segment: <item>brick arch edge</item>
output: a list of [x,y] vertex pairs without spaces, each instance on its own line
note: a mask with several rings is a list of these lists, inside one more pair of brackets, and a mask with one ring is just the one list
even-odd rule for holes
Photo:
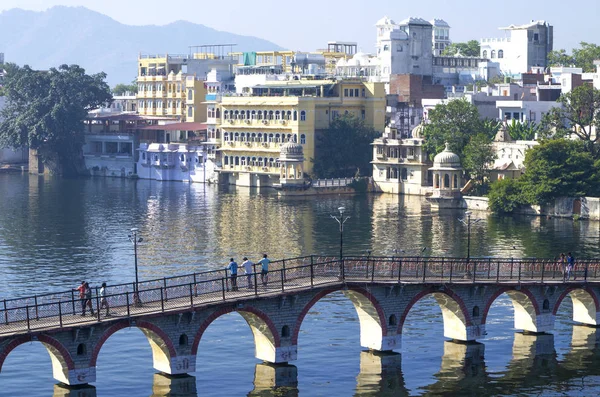
[[274,347],[280,347],[280,336],[273,322],[267,314],[253,307],[248,306],[238,309],[232,306],[228,306],[214,312],[204,321],[195,335],[192,347],[192,355],[196,355],[202,336],[205,331],[212,322],[221,316],[233,312],[248,312],[254,314],[266,324],[273,336],[274,340]]
[[527,288],[521,287],[520,291],[512,287],[502,287],[495,292],[487,302],[483,313],[482,314],[481,324],[486,324],[487,316],[492,305],[497,298],[502,294],[509,291],[514,291],[519,292],[524,294],[528,297],[532,304],[534,308],[536,315],[541,314],[538,303],[532,293]]
[[136,321],[134,325],[128,321],[122,321],[110,327],[105,331],[100,339],[96,344],[90,362],[90,367],[95,367],[96,365],[97,358],[102,347],[108,338],[121,329],[133,327],[146,329],[155,333],[163,340],[169,351],[170,356],[174,358],[177,354],[170,338],[164,331],[157,326],[151,323],[143,321]]
[[[342,290],[342,286],[337,288],[329,288],[322,290],[313,297],[309,303],[307,303],[298,317],[294,328],[294,332],[292,336],[292,344],[297,346],[300,328],[305,316],[312,307],[315,304],[325,296],[331,293]],[[348,289],[359,293],[366,297],[373,305],[377,312],[379,317],[382,330],[382,336],[387,336],[387,324],[384,312],[380,305],[373,295],[364,289],[359,287],[348,287]]]
[[8,344],[0,355],[0,372],[4,362],[10,352],[20,345],[29,342],[34,341],[38,341],[44,344],[47,344],[53,347],[60,353],[66,364],[68,369],[71,370],[75,369],[74,362],[68,350],[57,340],[49,336],[45,335],[30,335],[26,336],[18,337]]
[[592,298],[596,307],[596,311],[600,311],[600,303],[596,294],[590,289],[586,286],[587,287],[569,287],[561,294],[557,300],[552,312],[555,316],[560,305],[566,296],[570,293],[575,290],[582,290],[588,293]]

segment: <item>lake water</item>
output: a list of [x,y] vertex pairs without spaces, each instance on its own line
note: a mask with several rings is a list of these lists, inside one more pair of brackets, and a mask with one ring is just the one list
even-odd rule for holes
[[[279,198],[270,191],[151,181],[111,179],[64,179],[3,173],[0,184],[0,299],[68,289],[85,279],[93,285],[134,281],[133,248],[127,237],[130,228],[137,227],[145,241],[138,246],[140,280],[225,267],[229,256],[257,258],[265,251],[274,259],[318,253],[334,256],[339,252],[338,224],[329,216],[345,205],[349,216],[344,232],[344,253],[360,255],[371,249],[373,255],[392,255],[396,249],[415,256],[424,246],[426,255],[466,256],[467,239],[466,227],[459,221],[462,211],[430,212],[428,204],[421,198],[385,195]],[[487,320],[487,335],[480,345],[465,345],[444,341],[441,311],[433,298],[425,298],[411,309],[403,333],[403,346],[398,355],[373,355],[360,348],[358,319],[352,304],[340,293],[331,294],[316,304],[306,316],[299,337],[298,360],[278,371],[297,372],[297,385],[275,389],[268,386],[273,369],[255,359],[252,333],[242,317],[232,312],[211,323],[200,343],[196,372],[189,378],[169,379],[154,373],[150,346],[141,331],[127,328],[114,334],[103,347],[98,359],[95,392],[98,396],[297,396],[511,395],[586,396],[600,394],[600,350],[595,329],[572,325],[569,299],[560,307],[554,334],[536,336],[517,333],[513,327],[513,308],[507,296],[501,296],[493,305]],[[471,217],[483,219],[472,226],[471,256],[552,257],[563,251],[572,251],[580,258],[600,255],[598,222],[522,217],[504,218],[475,213]],[[0,396],[91,396],[87,390],[67,391],[54,384],[50,357],[40,343],[20,345],[8,356],[0,373]]]

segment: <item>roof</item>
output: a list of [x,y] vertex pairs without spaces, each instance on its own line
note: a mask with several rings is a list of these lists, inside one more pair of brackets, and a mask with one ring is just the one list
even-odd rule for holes
[[153,130],[174,131],[191,131],[206,130],[207,128],[206,123],[192,122],[183,122],[181,123],[175,123],[159,125],[152,125],[141,128],[143,130]]
[[417,25],[432,26],[431,23],[421,18],[415,17],[410,17],[406,19],[405,19],[398,24],[401,25]]
[[450,28],[449,24],[444,20],[442,19],[434,19],[429,22],[434,26],[439,27],[446,27]]
[[532,28],[532,27],[540,25],[547,25],[547,21],[541,20],[536,21],[532,20],[528,23],[523,25],[516,25],[512,24],[507,27],[502,27],[498,29],[501,30],[520,30]]

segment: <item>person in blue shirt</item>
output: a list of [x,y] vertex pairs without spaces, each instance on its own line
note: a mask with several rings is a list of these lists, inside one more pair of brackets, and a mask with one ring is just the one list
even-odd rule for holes
[[237,283],[237,277],[238,265],[234,260],[234,258],[230,258],[230,262],[228,266],[227,265],[227,270],[229,270],[232,289],[232,291],[236,291],[238,290]]
[[268,282],[268,273],[270,260],[267,258],[267,254],[264,254],[263,257],[258,263],[261,264],[261,279],[263,286],[266,286]]
[[574,281],[576,279],[575,272],[575,259],[570,251],[567,255],[567,281],[570,280],[571,274],[573,274],[574,278],[573,277]]

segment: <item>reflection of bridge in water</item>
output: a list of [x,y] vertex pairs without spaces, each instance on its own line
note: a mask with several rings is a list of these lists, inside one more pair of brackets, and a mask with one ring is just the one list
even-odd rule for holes
[[[529,334],[515,333],[511,360],[503,371],[491,374],[487,372],[484,357],[484,343],[458,343],[446,340],[439,370],[433,377],[437,380],[416,390],[408,390],[404,377],[411,377],[411,369],[402,369],[401,354],[393,353],[364,351],[360,353],[360,371],[357,377],[355,396],[371,396],[394,397],[418,394],[431,395],[471,395],[486,396],[518,394],[527,391],[537,394],[560,386],[571,380],[600,375],[600,334],[594,327],[574,326],[570,350],[561,362],[557,361],[553,334]],[[247,394],[253,397],[297,397],[299,393],[297,381],[298,369],[295,365],[262,363],[255,366],[254,389]],[[198,397],[196,378],[188,375],[174,377],[155,373],[150,397]],[[96,397],[96,389],[92,386],[77,389],[56,385],[53,397]],[[561,390],[556,389],[551,391],[569,391],[566,387]]]
[[[145,334],[152,348],[154,369],[168,375],[181,375],[195,372],[196,358],[203,333],[215,319],[228,313],[237,312],[246,320],[254,337],[256,358],[274,364],[284,364],[296,360],[299,331],[305,316],[313,305],[332,292],[341,291],[355,307],[359,318],[361,346],[374,351],[383,352],[401,349],[404,322],[411,308],[426,296],[433,295],[442,312],[445,337],[455,341],[472,342],[484,339],[488,311],[498,297],[504,293],[513,301],[515,328],[531,333],[544,333],[554,330],[555,316],[563,300],[569,295],[573,304],[573,321],[584,324],[600,326],[600,268],[597,261],[578,261],[576,281],[564,282],[561,265],[552,260],[485,259],[392,257],[388,258],[346,257],[342,260],[310,256],[273,262],[264,285],[259,273],[237,277],[237,289],[226,271],[215,271],[140,282],[136,291],[135,284],[112,286],[108,293],[112,316],[105,318],[99,310],[94,317],[80,316],[80,302],[71,291],[4,301],[0,309],[0,368],[11,351],[21,344],[34,341],[43,343],[52,358],[53,376],[67,385],[81,385],[96,382],[96,360],[102,347],[111,335],[125,328],[137,327]],[[471,351],[480,344],[465,344]],[[100,297],[96,296],[94,306],[99,306]],[[460,349],[452,344],[447,349]]]

